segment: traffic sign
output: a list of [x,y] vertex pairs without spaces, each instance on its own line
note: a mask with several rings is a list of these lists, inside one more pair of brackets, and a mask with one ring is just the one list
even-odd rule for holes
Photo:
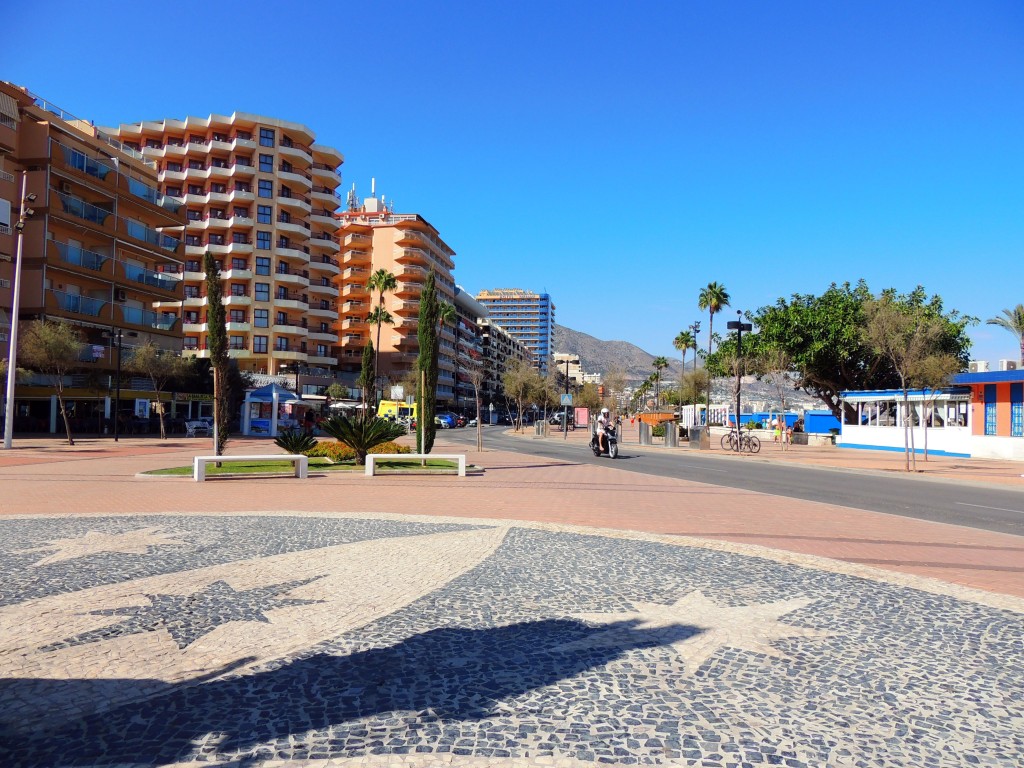
[[573,406],[573,394],[562,394],[560,397],[560,405],[567,406]]

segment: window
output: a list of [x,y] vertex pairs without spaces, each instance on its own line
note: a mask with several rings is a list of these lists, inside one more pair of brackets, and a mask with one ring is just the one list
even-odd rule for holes
[[286,186],[281,185],[279,192],[280,197],[289,199],[292,198],[292,194],[290,188]]
[[275,324],[280,325],[289,325],[288,320],[287,313],[283,311],[278,311],[276,314]]
[[328,355],[327,349],[327,345],[322,344],[318,344],[316,348],[316,356],[321,357],[327,357]]
[[279,237],[277,244],[277,247],[282,248],[290,248],[290,238],[281,236],[283,237]]
[[280,165],[280,170],[284,172],[293,172],[293,168],[291,163],[287,161],[282,161]]
[[189,135],[189,142],[197,144],[206,144],[205,137],[195,134]]
[[248,218],[250,209],[245,207],[239,207],[235,206],[233,210],[233,217]]
[[182,197],[182,187],[178,186],[167,186],[165,192],[166,196],[173,197]]
[[220,142],[227,142],[228,138],[226,134],[216,132],[212,134],[212,140]]
[[255,299],[258,301],[262,301],[266,302],[270,300],[270,283],[255,283]]
[[271,259],[268,257],[256,257],[256,275],[265,275],[269,276],[271,273]]
[[229,322],[234,323],[246,323],[246,314],[245,310],[239,309],[231,309],[229,313]]
[[208,237],[208,244],[213,245],[224,245],[224,236],[220,234],[210,234]]
[[248,193],[252,193],[252,188],[250,183],[244,182],[235,182],[235,191],[239,192]]
[[289,351],[289,339],[279,337],[275,339],[275,346],[274,344],[275,351]]
[[245,259],[241,258],[231,258],[231,269],[236,270],[246,270],[248,267],[248,263]]
[[267,353],[268,349],[268,337],[258,335],[253,337],[253,353]]
[[232,235],[232,242],[239,244],[248,244],[249,242],[248,236],[244,233],[238,232],[234,232]]
[[259,145],[267,147],[271,147],[275,146],[275,132],[273,129],[265,128],[260,128],[259,135]]
[[240,350],[245,349],[245,336],[239,335],[231,335],[229,338],[229,349]]
[[235,164],[241,166],[252,167],[252,156],[237,156],[235,160]]
[[235,296],[247,296],[246,285],[243,283],[232,283],[230,286],[230,295]]
[[226,189],[226,185],[219,183],[212,183],[211,186],[211,193],[220,194],[225,194],[227,190]]
[[211,166],[218,168],[229,168],[229,163],[226,158],[215,158],[217,157],[211,159]]
[[187,337],[183,339],[183,350],[198,350],[198,339],[194,337]]
[[236,131],[235,136],[235,140],[247,140],[247,141],[252,139],[252,134],[247,131]]
[[146,144],[146,148],[161,148],[162,146],[158,140],[154,139],[147,139]]
[[255,327],[265,328],[269,327],[269,310],[265,309],[254,309],[254,323]]
[[273,155],[263,154],[259,154],[259,172],[272,173],[274,170],[274,160]]
[[290,223],[292,219],[291,214],[287,211],[283,211],[279,214],[278,221],[285,223]]
[[201,219],[201,211],[192,209],[187,209],[187,219],[190,221],[197,221]]
[[256,236],[256,249],[270,250],[271,246],[271,233],[266,231],[257,231]]
[[258,185],[258,196],[262,198],[273,198],[273,184],[271,180],[259,180]]
[[985,418],[984,429],[984,435],[997,435],[996,400],[996,385],[992,385],[985,385],[984,390],[984,414]]
[[1024,437],[1024,384],[1020,383],[1012,383],[1010,387],[1011,401],[1011,437]]
[[214,219],[222,220],[226,218],[226,213],[225,209],[210,209],[209,214],[209,218]]
[[275,299],[287,299],[287,288],[284,286],[277,286],[275,290]]
[[198,311],[185,311],[183,314],[183,322],[190,324],[197,324],[199,321],[199,315]]
[[320,307],[318,307],[322,310],[330,310],[331,308],[329,301],[321,299],[320,303]]
[[178,162],[166,162],[166,171],[177,172],[182,172],[183,168],[182,164]]
[[200,262],[197,260],[187,260],[185,263],[185,271],[190,272],[201,272],[202,268]]
[[184,298],[199,298],[199,286],[184,285]]
[[186,246],[198,246],[202,245],[200,236],[196,235],[185,235],[185,242]]
[[257,222],[268,224],[272,223],[272,206],[260,205],[257,208]]
[[189,169],[196,169],[201,170],[205,168],[204,163],[200,160],[194,159],[190,159],[188,165]]
[[331,285],[331,281],[329,279],[325,277],[321,277],[320,280],[320,285],[323,286],[329,286]]
[[188,187],[188,194],[193,195],[204,195],[205,193],[204,189],[201,185],[189,184]]

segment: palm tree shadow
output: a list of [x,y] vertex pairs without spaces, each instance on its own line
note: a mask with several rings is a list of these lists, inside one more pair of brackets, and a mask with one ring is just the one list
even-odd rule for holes
[[[45,740],[21,739],[15,757],[33,765],[148,763],[181,762],[193,754],[197,744],[214,733],[218,756],[240,756],[261,744],[338,725],[395,712],[413,712],[426,721],[466,721],[490,718],[509,713],[501,702],[607,664],[632,649],[662,645],[697,634],[701,629],[682,625],[654,630],[637,628],[633,621],[595,628],[574,620],[551,619],[483,629],[443,628],[418,634],[391,646],[360,651],[346,656],[316,655],[253,674],[176,687],[165,694],[49,731]],[[368,738],[332,756],[390,751],[385,741]],[[19,680],[8,680],[8,693],[16,694]],[[96,684],[92,681],[64,681],[65,686]],[[120,683],[137,687],[140,681],[126,680]]]

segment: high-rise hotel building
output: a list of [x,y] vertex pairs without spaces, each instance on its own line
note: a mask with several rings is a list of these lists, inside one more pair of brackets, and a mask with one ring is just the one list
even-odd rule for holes
[[220,264],[230,355],[238,360],[240,370],[275,374],[285,367],[333,371],[338,363],[337,308],[340,275],[337,210],[342,154],[335,149],[315,143],[315,134],[304,125],[256,115],[238,113],[122,125],[113,132],[123,143],[158,164],[160,190],[164,195],[184,199],[187,219],[184,237],[184,295],[159,304],[158,311],[179,313],[184,334],[183,352],[201,357],[208,355],[203,254],[209,251]]
[[[379,375],[394,385],[407,377],[414,368],[419,351],[418,332],[419,299],[428,271],[433,270],[438,299],[454,304],[455,286],[452,275],[454,252],[441,238],[437,230],[419,214],[396,214],[389,210],[381,199],[371,195],[360,207],[354,204],[339,214],[342,273],[339,278],[341,289],[338,326],[340,337],[340,366],[347,371],[359,371],[363,350],[369,339],[376,345],[376,327],[367,323],[367,318],[380,297],[367,289],[367,281],[372,273],[382,268],[397,276],[397,290],[385,296],[385,306],[395,323],[382,326],[379,350]],[[456,336],[451,326],[444,326],[439,333],[439,372],[437,399],[440,405],[455,405]]]
[[[75,326],[84,345],[80,357],[80,372],[106,370],[92,381],[104,381],[117,366],[116,337],[123,340],[122,351],[147,342],[168,350],[181,348],[181,326],[176,313],[166,308],[182,300],[180,273],[185,256],[181,237],[185,219],[182,199],[165,195],[159,188],[157,170],[150,161],[85,120],[71,115],[14,84],[0,81],[0,341],[0,355],[7,356],[18,241],[18,221],[23,189],[33,214],[25,220],[23,231],[19,320],[42,318],[61,320]],[[49,401],[50,391],[18,385],[19,414],[29,414],[30,400]]]
[[538,368],[544,376],[548,373],[554,348],[555,306],[548,294],[513,288],[480,291],[475,298],[487,308],[490,320],[498,324],[512,336],[523,344],[533,355]]

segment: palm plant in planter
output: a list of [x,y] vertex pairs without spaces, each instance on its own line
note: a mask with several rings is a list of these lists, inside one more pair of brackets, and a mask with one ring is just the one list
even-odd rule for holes
[[305,453],[316,445],[317,441],[311,434],[294,430],[286,430],[278,435],[275,439],[275,444],[284,450],[288,453],[297,455]]
[[351,420],[343,416],[335,416],[321,423],[320,427],[323,432],[350,447],[355,453],[356,465],[364,465],[367,453],[376,446],[395,439],[407,433],[405,427],[389,420],[376,417],[372,417],[366,420],[359,419]]

